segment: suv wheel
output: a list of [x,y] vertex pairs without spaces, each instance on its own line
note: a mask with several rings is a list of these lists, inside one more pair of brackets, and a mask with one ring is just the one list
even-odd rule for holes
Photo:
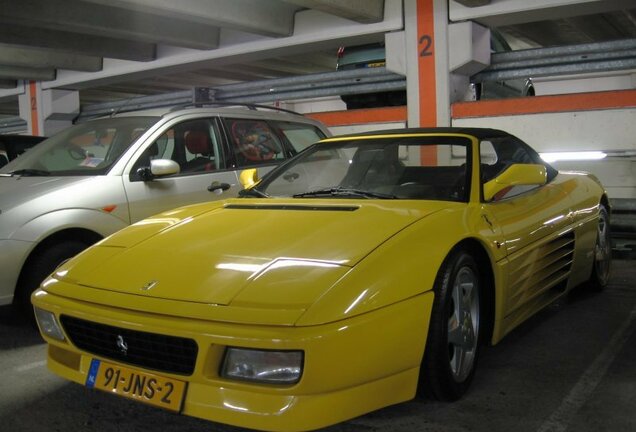
[[37,289],[47,276],[51,274],[62,262],[74,256],[88,247],[83,241],[71,240],[55,244],[37,252],[34,256],[30,258],[22,272],[19,280],[15,298],[15,302],[25,317],[33,317],[33,311],[30,299],[32,293]]

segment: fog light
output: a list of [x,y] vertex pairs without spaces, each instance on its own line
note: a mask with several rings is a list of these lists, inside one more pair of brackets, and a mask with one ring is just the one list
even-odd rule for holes
[[54,314],[48,311],[43,310],[36,307],[34,310],[36,319],[41,332],[46,336],[62,341],[66,339],[65,338],[61,328]]
[[258,382],[278,384],[292,384],[298,382],[302,374],[303,362],[303,351],[282,351],[260,350],[237,348],[227,348],[221,371],[221,376],[228,378]]

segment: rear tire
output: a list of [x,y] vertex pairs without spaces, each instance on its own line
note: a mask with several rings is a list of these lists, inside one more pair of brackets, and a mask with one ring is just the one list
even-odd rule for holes
[[30,299],[31,295],[40,285],[61,263],[77,254],[88,247],[86,243],[75,240],[71,240],[60,243],[54,244],[42,250],[38,251],[30,258],[22,272],[19,280],[15,298],[15,302],[21,312],[26,317],[33,318],[33,311]]
[[599,218],[597,228],[597,237],[594,249],[594,259],[592,267],[592,272],[587,284],[589,288],[596,290],[602,290],[608,283],[610,277],[612,253],[611,241],[610,220],[609,213],[606,207],[601,204],[599,210]]
[[454,253],[447,258],[437,278],[434,289],[435,295],[429,328],[429,332],[420,377],[422,388],[426,395],[442,401],[453,401],[458,399],[467,391],[474,376],[479,352],[481,332],[481,279],[476,260],[468,253],[460,250]]

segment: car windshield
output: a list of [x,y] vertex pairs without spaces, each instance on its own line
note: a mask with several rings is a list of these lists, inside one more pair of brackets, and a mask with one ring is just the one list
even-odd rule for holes
[[246,197],[343,198],[378,199],[409,199],[465,201],[467,197],[470,161],[470,139],[462,137],[422,135],[408,136],[358,137],[354,139],[341,139],[329,140],[314,145],[268,175],[254,188],[244,191],[241,195]]
[[159,117],[140,116],[136,117],[108,118],[91,121],[70,127],[43,141],[0,169],[0,174],[9,174],[31,176],[89,176],[105,174],[118,159],[129,147],[140,136],[151,126],[158,121]]

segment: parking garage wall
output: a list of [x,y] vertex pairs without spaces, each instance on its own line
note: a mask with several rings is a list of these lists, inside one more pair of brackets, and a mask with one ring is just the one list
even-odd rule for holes
[[455,103],[452,108],[452,125],[460,127],[489,127],[506,130],[524,140],[539,152],[604,151],[608,156],[603,160],[554,162],[555,166],[560,169],[589,171],[598,176],[605,186],[611,198],[636,200],[636,90],[623,90],[547,96],[539,96],[532,98]]

